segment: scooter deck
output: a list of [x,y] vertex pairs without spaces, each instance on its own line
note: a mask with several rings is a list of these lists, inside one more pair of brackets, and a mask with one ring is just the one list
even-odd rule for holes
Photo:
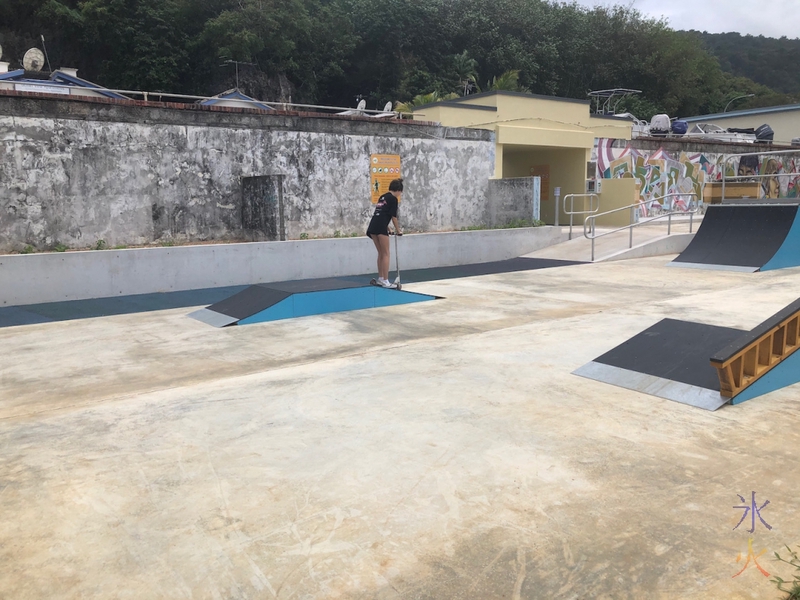
[[377,280],[373,278],[373,279],[370,280],[370,285],[383,288],[386,289],[393,289],[402,290],[402,284],[398,283],[393,285],[397,286],[395,287],[389,287],[387,288],[381,285]]

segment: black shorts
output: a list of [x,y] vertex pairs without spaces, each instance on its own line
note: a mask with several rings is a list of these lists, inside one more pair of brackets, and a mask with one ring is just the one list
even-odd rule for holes
[[383,235],[388,236],[389,234],[388,229],[388,225],[382,229],[373,227],[368,228],[366,235],[371,238],[374,235]]

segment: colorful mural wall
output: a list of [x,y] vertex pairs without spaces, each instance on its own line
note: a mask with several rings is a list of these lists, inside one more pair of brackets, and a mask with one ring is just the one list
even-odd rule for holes
[[[726,155],[713,153],[668,152],[661,148],[654,152],[634,148],[629,144],[623,148],[613,148],[611,139],[599,139],[596,148],[597,179],[621,178],[630,177],[636,179],[641,204],[640,217],[657,214],[667,208],[658,200],[669,194],[679,194],[672,198],[675,209],[690,210],[702,201],[706,184],[721,181],[723,165]],[[760,183],[758,190],[759,198],[800,198],[800,152],[792,154],[748,156],[731,158],[726,164],[726,177],[753,175],[768,175],[769,177],[750,179]],[[726,186],[732,181],[727,179]]]

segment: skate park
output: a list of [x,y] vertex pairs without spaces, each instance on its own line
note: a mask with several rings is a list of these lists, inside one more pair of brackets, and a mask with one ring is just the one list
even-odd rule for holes
[[[4,527],[4,548],[14,547],[15,563],[39,573],[35,583],[4,571],[2,586],[17,596],[45,594],[44,586],[63,585],[77,594],[90,589],[146,595],[216,594],[249,597],[497,597],[500,589],[526,597],[581,597],[589,586],[598,596],[765,597],[769,583],[753,577],[744,585],[730,577],[740,545],[730,534],[737,515],[719,505],[746,485],[763,492],[780,511],[773,538],[790,541],[800,522],[792,506],[799,474],[795,461],[797,385],[783,387],[762,398],[713,412],[573,375],[575,370],[666,317],[747,331],[797,299],[797,268],[758,272],[667,268],[672,254],[626,260],[551,262],[551,267],[410,282],[405,289],[442,300],[220,328],[187,317],[199,305],[0,328],[3,350],[4,432],[4,507],[15,519]],[[533,254],[573,252],[570,241],[534,250]]]
[[[741,513],[730,509],[748,489],[771,501],[763,516],[774,528],[755,543],[770,552],[796,542],[800,521],[794,498],[800,476],[797,465],[796,329],[790,330],[798,294],[794,226],[779,218],[756,242],[771,241],[754,266],[718,259],[754,241],[721,234],[714,204],[702,215],[672,215],[613,233],[616,223],[586,227],[591,203],[575,208],[572,235],[566,219],[542,227],[405,234],[392,257],[392,278],[399,258],[403,290],[382,293],[425,297],[428,301],[391,303],[324,297],[298,299],[304,294],[370,288],[375,252],[366,238],[291,239],[242,243],[2,256],[0,326],[3,456],[1,553],[12,569],[0,571],[0,588],[11,597],[45,597],[58,588],[64,596],[390,598],[771,597],[775,587],[755,571],[734,580],[743,538],[731,533]],[[736,351],[760,350],[764,335],[772,336],[761,380],[778,379],[746,403],[724,401],[713,409],[680,402],[662,389],[681,382],[681,358],[713,370],[711,359],[737,341]],[[654,369],[638,364],[640,345],[617,365],[607,356],[667,320],[725,332],[700,348],[697,327],[674,328],[677,359],[659,345]],[[578,372],[593,362],[658,379],[589,378]],[[704,249],[694,268],[674,268],[696,242]],[[243,313],[223,307],[243,292],[258,300]],[[294,308],[273,318],[244,323],[289,299]],[[210,310],[236,321],[191,318],[190,314]],[[507,167],[525,152],[506,148]],[[779,256],[782,268],[763,269]]]

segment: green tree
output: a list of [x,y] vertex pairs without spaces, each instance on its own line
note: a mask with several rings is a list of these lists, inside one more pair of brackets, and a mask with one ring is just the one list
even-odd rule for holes
[[398,102],[395,106],[395,110],[402,113],[409,113],[413,112],[414,108],[441,101],[454,99],[459,97],[457,93],[452,93],[441,95],[435,91],[425,94],[421,94],[416,96],[407,102]]
[[463,95],[467,95],[471,91],[477,87],[477,70],[478,64],[476,60],[469,57],[468,53],[465,49],[462,53],[453,56],[454,70],[459,82]]
[[498,91],[502,90],[507,91],[529,91],[519,85],[519,70],[510,70],[503,73],[499,76],[494,77],[490,82],[487,82],[487,89],[494,91]]

